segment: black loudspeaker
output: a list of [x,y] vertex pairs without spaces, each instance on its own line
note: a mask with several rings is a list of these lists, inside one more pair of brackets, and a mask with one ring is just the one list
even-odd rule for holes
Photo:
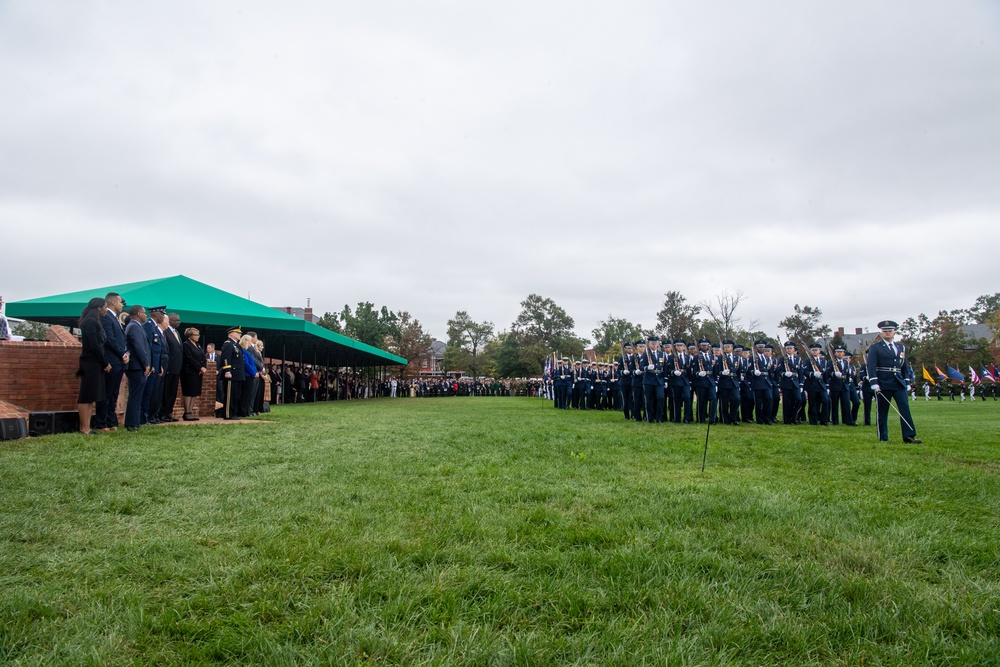
[[7,441],[27,437],[27,421],[23,418],[6,418],[0,420],[0,440]]
[[30,435],[35,436],[69,433],[79,430],[79,416],[77,412],[71,411],[63,411],[61,412],[34,412],[29,414],[28,429]]

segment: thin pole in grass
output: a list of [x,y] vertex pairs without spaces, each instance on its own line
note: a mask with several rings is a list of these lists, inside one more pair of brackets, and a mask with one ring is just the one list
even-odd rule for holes
[[701,470],[703,474],[706,466],[709,437],[711,424],[711,420],[709,417],[708,421],[708,425],[706,431],[706,436],[703,455],[703,460]]

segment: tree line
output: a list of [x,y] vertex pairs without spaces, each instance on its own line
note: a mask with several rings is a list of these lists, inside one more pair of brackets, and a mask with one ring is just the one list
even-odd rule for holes
[[[575,320],[552,299],[531,293],[520,303],[521,311],[508,328],[499,330],[491,320],[478,321],[463,309],[447,322],[447,345],[444,357],[445,371],[459,370],[470,376],[529,377],[539,374],[547,358],[554,353],[571,358],[580,358],[591,342],[575,335]],[[745,319],[741,308],[747,302],[743,291],[724,291],[711,299],[692,304],[680,291],[667,291],[651,328],[610,314],[591,331],[594,351],[599,358],[610,358],[620,353],[622,342],[650,336],[696,340],[704,337],[714,342],[729,339],[744,343],[764,339],[779,346],[787,339],[806,346],[820,340],[831,341],[831,327],[823,321],[823,311],[817,306],[796,304],[774,331],[766,331],[757,319]],[[1000,331],[1000,293],[980,296],[970,308],[939,312],[933,319],[924,314],[908,318],[900,325],[899,336],[907,345],[912,363],[930,366],[948,364],[985,365],[997,359],[996,331]],[[395,312],[363,301],[353,310],[347,305],[338,313],[325,313],[317,324],[405,358],[412,363],[400,372],[409,378],[418,374],[417,360],[429,350],[432,338],[408,311]],[[991,332],[990,340],[973,340],[960,327],[977,323],[989,325]],[[839,334],[833,334],[832,343],[840,343]]]

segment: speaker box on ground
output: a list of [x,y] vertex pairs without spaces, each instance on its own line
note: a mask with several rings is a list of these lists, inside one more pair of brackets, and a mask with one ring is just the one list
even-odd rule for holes
[[0,440],[12,440],[27,437],[27,421],[23,418],[5,418],[0,420]]
[[79,414],[74,411],[62,411],[58,412],[34,412],[29,414],[28,429],[30,435],[35,436],[68,433],[79,430]]

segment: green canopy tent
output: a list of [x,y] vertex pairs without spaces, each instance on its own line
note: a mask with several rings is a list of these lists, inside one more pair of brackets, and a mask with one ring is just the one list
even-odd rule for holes
[[103,297],[110,292],[118,292],[129,305],[140,304],[147,308],[163,305],[180,316],[183,328],[195,327],[202,331],[202,343],[214,342],[218,348],[224,342],[228,328],[239,324],[244,332],[254,330],[265,343],[265,357],[328,367],[370,367],[408,364],[407,360],[369,345],[331,331],[304,320],[181,275],[157,279],[97,288],[70,293],[7,303],[7,313],[10,317],[70,327],[76,326],[84,306],[92,297]]

